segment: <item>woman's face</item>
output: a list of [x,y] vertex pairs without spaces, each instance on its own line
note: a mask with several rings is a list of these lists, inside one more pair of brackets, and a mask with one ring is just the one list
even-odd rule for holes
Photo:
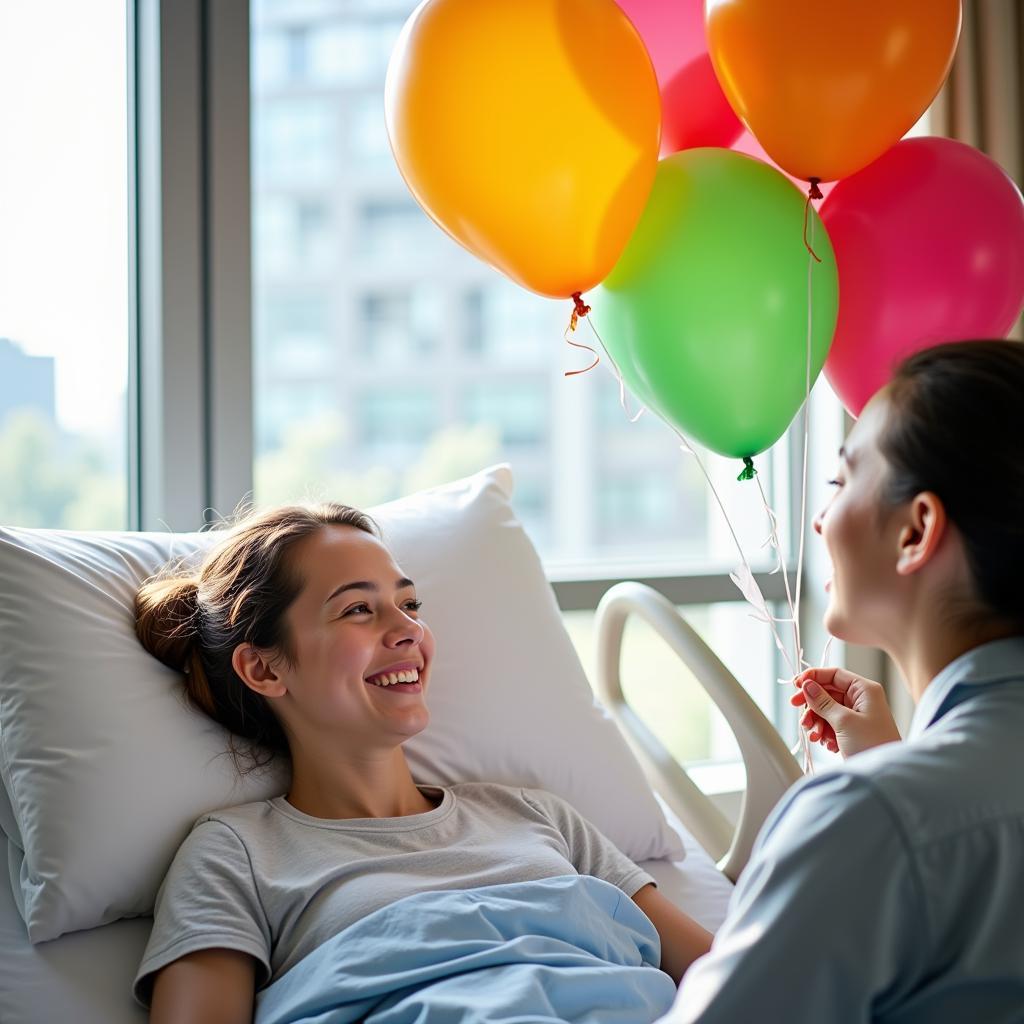
[[857,644],[882,646],[899,617],[897,608],[902,581],[896,571],[900,517],[886,514],[881,494],[888,468],[877,443],[886,422],[887,403],[883,393],[868,403],[841,450],[832,500],[814,520],[814,529],[822,536],[832,561],[833,575],[826,585],[831,597],[824,619],[825,628],[837,638]]
[[389,749],[422,731],[430,718],[424,701],[434,650],[433,634],[419,616],[415,589],[379,539],[354,527],[328,526],[300,542],[292,551],[292,566],[304,582],[302,589],[285,614],[295,660],[289,666],[282,658],[275,668],[287,692],[276,706],[290,732],[301,736],[314,732],[345,743],[348,750]]

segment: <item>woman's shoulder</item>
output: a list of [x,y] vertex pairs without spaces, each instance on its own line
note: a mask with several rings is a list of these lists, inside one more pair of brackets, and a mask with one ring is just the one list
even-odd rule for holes
[[278,816],[274,814],[272,800],[263,799],[206,811],[193,821],[186,843],[198,848],[246,847],[257,836],[264,833],[275,824]]
[[178,847],[166,873],[160,894],[165,897],[171,892],[190,891],[197,884],[216,890],[226,884],[251,889],[254,883],[254,853],[260,846],[259,808],[256,802],[206,812],[198,817]]
[[[944,744],[914,741],[888,744],[856,755],[844,763],[801,780],[790,789],[769,820],[794,836],[816,832],[824,839],[867,843],[869,836],[887,836],[908,853],[944,834],[959,830],[993,810],[1005,815],[1007,808],[997,792],[1000,787],[979,787],[966,769],[962,760]],[[1018,787],[1013,787],[1015,801],[1019,801]],[[978,801],[983,790],[987,799]]]

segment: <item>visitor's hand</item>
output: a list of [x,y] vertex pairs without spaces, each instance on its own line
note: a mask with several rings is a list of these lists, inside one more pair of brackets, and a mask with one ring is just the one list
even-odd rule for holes
[[812,668],[801,673],[794,681],[799,691],[790,699],[793,706],[806,706],[807,710],[801,718],[801,725],[808,730],[808,738],[845,757],[901,738],[890,710],[881,684],[858,676],[840,668]]

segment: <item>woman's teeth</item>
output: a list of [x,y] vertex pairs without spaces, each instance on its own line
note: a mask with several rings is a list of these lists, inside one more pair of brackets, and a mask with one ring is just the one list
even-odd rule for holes
[[411,670],[393,673],[387,673],[367,678],[367,682],[374,685],[383,686],[393,685],[396,683],[413,683],[419,681],[419,674],[418,670]]

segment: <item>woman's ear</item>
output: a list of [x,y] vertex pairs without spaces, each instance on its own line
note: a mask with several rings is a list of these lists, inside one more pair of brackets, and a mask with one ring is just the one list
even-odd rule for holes
[[265,697],[277,697],[286,693],[286,688],[280,678],[274,670],[268,655],[249,644],[243,643],[236,646],[232,654],[231,664],[237,675],[249,688]]
[[943,502],[933,492],[921,492],[910,501],[908,519],[900,529],[898,541],[898,557],[896,569],[899,575],[910,575],[920,570],[933,559],[946,532],[947,518]]

